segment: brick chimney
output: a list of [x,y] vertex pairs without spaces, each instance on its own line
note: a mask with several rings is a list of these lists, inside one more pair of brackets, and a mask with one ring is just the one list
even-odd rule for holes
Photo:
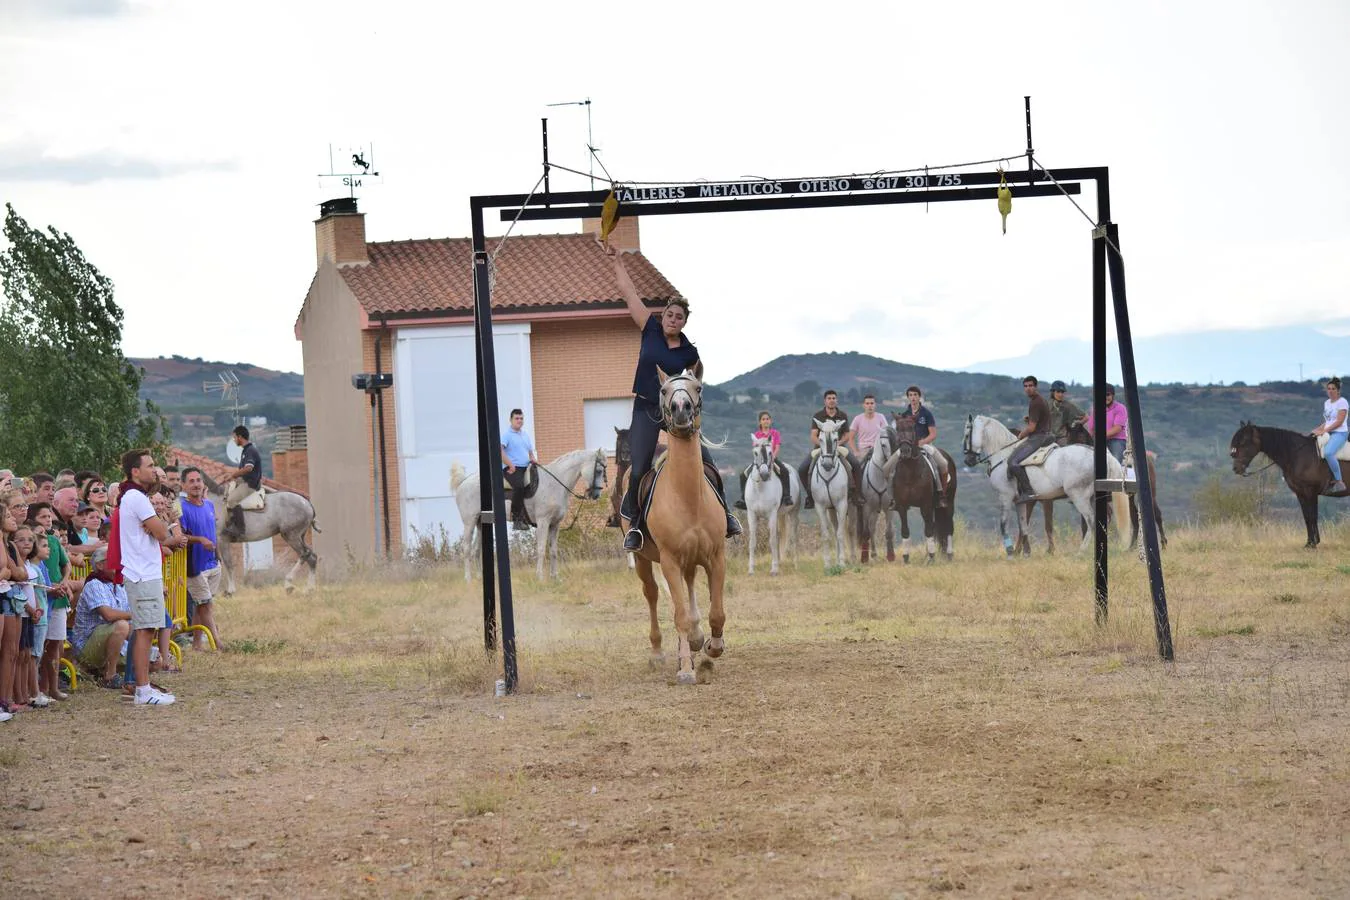
[[358,211],[356,199],[348,197],[322,202],[320,218],[315,221],[316,235],[316,261],[320,266],[326,257],[338,265],[368,262],[365,233],[364,214]]
[[[616,226],[610,234],[610,244],[620,250],[635,251],[640,249],[639,228],[640,217],[636,216],[621,217]],[[582,233],[599,235],[600,231],[600,219],[596,218],[582,219]]]

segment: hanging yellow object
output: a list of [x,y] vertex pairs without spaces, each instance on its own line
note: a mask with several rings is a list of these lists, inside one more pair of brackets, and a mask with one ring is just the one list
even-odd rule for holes
[[619,203],[616,191],[612,188],[603,203],[600,227],[600,233],[601,241],[607,243],[609,236],[620,218]]
[[1002,219],[1002,232],[1006,235],[1006,220],[1012,209],[1012,196],[1011,189],[1007,186],[1002,169],[999,169],[1000,181],[997,191],[997,206]]

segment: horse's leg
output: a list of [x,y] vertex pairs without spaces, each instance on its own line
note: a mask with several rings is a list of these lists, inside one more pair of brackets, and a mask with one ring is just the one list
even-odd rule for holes
[[831,542],[830,517],[830,509],[827,503],[820,503],[815,505],[821,534],[821,548],[823,559],[823,564],[826,568],[830,567]]
[[748,574],[753,575],[754,573],[755,555],[757,543],[757,522],[758,516],[755,510],[751,506],[748,501],[746,510],[748,530]]
[[1054,537],[1054,501],[1042,501],[1042,506],[1047,547],[1047,555],[1054,555],[1055,550]]
[[935,558],[936,550],[935,532],[936,527],[935,511],[930,499],[930,504],[919,507],[924,523],[924,528],[926,559],[926,564],[932,564]]
[[908,507],[897,504],[897,514],[899,518],[901,526],[901,539],[902,553],[901,558],[904,565],[909,565],[910,549],[910,531],[908,523]]
[[896,559],[895,546],[895,533],[893,517],[889,502],[885,502],[883,506],[882,514],[885,518],[886,558],[888,562],[894,562]]
[[1166,548],[1167,544],[1167,540],[1162,513],[1155,500],[1153,507],[1155,521],[1158,531],[1160,544],[1161,548]]
[[837,506],[835,511],[836,519],[836,541],[838,564],[841,568],[847,564],[846,560],[852,560],[852,554],[848,531],[850,511],[850,504],[845,496],[842,512]]
[[312,568],[318,560],[304,541],[304,531],[295,531],[282,534],[284,542],[297,554],[297,561],[288,571],[284,579],[285,590],[289,592],[294,589],[293,579],[297,571],[304,565],[309,564],[311,568],[311,579],[309,585],[312,589]]
[[551,577],[556,581],[559,577],[559,562],[558,543],[561,527],[562,515],[552,523],[550,541],[551,563]]
[[697,602],[695,581],[697,572],[697,568],[691,568],[685,577],[685,582],[688,594],[688,605],[691,622],[689,637],[691,652],[696,653],[702,649],[705,642],[705,637],[701,628],[702,618]]
[[1318,524],[1318,497],[1317,493],[1305,494],[1296,494],[1304,517],[1307,534],[1307,542],[1304,549],[1316,549],[1320,539]]
[[657,606],[659,598],[658,586],[653,574],[652,563],[644,557],[635,557],[634,566],[642,586],[643,595],[649,607],[650,623],[649,637],[651,646],[649,662],[651,668],[655,669],[661,666],[664,661],[661,632],[659,627]]
[[1019,548],[1024,557],[1031,557],[1030,528],[1030,519],[1034,504],[1030,503],[1026,503],[1015,506],[1018,518],[1019,536]]
[[674,560],[665,561],[663,557],[662,569],[671,598],[677,635],[677,683],[684,685],[692,685],[696,683],[696,676],[693,668],[690,635],[691,624],[685,574],[682,567]]
[[771,576],[778,576],[780,567],[779,524],[778,506],[768,511],[766,516],[768,528],[768,536],[771,559]]
[[1138,543],[1140,527],[1140,517],[1135,495],[1130,493],[1128,501],[1130,524],[1130,541],[1127,550],[1134,551]]
[[726,565],[724,552],[715,552],[705,567],[709,583],[709,623],[711,636],[704,648],[705,654],[711,658],[719,658],[726,649],[723,634],[726,616],[724,606],[724,589]]
[[227,540],[218,541],[217,554],[223,568],[225,581],[224,588],[224,593],[227,597],[234,595],[236,587],[234,577],[232,548],[234,543]]

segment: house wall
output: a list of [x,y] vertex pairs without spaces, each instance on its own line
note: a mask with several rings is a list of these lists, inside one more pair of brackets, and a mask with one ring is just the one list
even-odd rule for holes
[[374,542],[371,498],[370,435],[366,396],[352,388],[351,375],[366,371],[362,331],[363,317],[356,300],[331,261],[326,261],[319,267],[296,326],[303,343],[304,381],[307,432],[309,493],[323,531],[314,535],[314,544],[323,572],[343,571],[350,556],[361,563],[373,560]]
[[640,332],[626,312],[621,316],[575,320],[540,320],[532,323],[531,349],[535,421],[526,427],[534,433],[540,459],[546,462],[585,445],[584,401],[590,399],[631,398],[633,378],[640,346]]
[[[383,391],[383,428],[385,447],[383,476],[388,485],[390,558],[400,558],[403,552],[402,493],[399,472],[399,460],[396,411],[399,382],[396,378],[392,388]],[[371,448],[372,413],[369,401],[363,397],[365,432],[364,444],[367,451],[366,473],[371,517],[375,516],[377,508],[382,544],[385,517],[382,507],[376,507],[384,502],[384,494],[372,473],[379,471],[378,448],[379,425],[378,405],[375,414],[376,447]],[[395,331],[391,329],[367,330],[361,335],[363,372],[376,373],[376,348],[378,344],[380,360],[379,372],[390,373],[394,372],[394,353],[393,348]]]

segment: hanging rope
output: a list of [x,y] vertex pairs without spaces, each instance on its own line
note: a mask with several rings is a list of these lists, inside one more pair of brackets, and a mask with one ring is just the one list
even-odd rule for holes
[[496,269],[496,261],[505,249],[507,241],[524,211],[544,180],[545,175],[541,175],[516,214],[506,232],[499,240],[496,247],[489,256],[489,291],[495,291]]
[[[1030,161],[1046,175],[1054,185],[1073,205],[1088,222],[1096,229],[1105,227],[1105,223],[1099,223],[1093,220],[1071,195],[1063,187],[1054,176],[1052,172],[1042,165],[1033,155]],[[1123,264],[1123,255],[1118,246],[1109,237],[1104,237],[1107,243],[1114,251]]]

